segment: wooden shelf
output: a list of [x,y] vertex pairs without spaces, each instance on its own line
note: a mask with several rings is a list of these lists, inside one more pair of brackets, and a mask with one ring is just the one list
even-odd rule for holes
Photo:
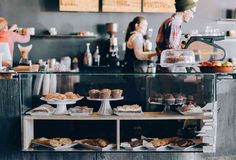
[[61,115],[42,116],[34,116],[28,115],[24,116],[24,120],[176,120],[195,119],[203,119],[203,115],[202,114],[190,115],[181,115],[177,113],[171,112],[166,112],[162,113],[158,112],[144,112],[144,114],[139,116],[119,116],[115,115],[107,116],[102,116],[95,113],[93,115],[89,116],[79,116]]
[[30,37],[35,38],[83,38],[81,39],[86,38],[96,38],[97,36],[96,35],[92,36],[85,36],[71,35],[53,35],[55,36],[49,35],[34,35]]

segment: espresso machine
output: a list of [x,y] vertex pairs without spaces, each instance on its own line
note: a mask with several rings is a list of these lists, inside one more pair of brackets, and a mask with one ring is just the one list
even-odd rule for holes
[[117,36],[116,36],[118,32],[118,24],[116,23],[107,23],[106,26],[107,33],[109,34],[109,38],[107,42],[107,50],[106,57],[107,65],[111,66],[112,67],[116,67],[120,65],[119,57],[118,40]]

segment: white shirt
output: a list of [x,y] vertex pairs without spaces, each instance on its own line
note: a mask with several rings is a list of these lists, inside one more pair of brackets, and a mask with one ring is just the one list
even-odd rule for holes
[[142,33],[138,32],[134,31],[136,32],[132,32],[134,33],[132,34],[127,42],[127,47],[130,49],[134,49],[134,53],[137,59],[140,60],[148,60],[148,56],[149,55],[145,54],[144,55],[143,48],[144,41]]

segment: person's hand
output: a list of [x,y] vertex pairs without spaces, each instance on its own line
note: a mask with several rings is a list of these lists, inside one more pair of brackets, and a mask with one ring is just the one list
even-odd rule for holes
[[18,30],[17,24],[13,24],[9,29],[9,30],[13,31]]

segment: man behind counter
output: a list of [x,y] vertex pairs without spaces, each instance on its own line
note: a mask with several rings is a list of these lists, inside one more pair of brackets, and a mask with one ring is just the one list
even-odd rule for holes
[[177,49],[180,47],[180,43],[182,31],[181,30],[181,26],[183,22],[187,23],[194,17],[194,13],[196,9],[196,4],[198,0],[175,0],[176,13],[169,18],[164,21],[160,27],[157,35],[156,42],[156,49],[158,57],[158,62],[160,62],[160,56],[162,51],[166,49]]
[[8,22],[5,18],[1,17],[0,18],[0,43],[6,43],[8,44],[11,56],[11,59],[4,59],[4,57],[2,62],[3,66],[10,66],[12,65],[14,49],[14,43],[16,42],[25,43],[29,41],[30,39],[30,34],[28,29],[24,29],[21,35],[13,31],[16,30],[17,30],[17,25],[13,25],[9,30],[8,27]]

